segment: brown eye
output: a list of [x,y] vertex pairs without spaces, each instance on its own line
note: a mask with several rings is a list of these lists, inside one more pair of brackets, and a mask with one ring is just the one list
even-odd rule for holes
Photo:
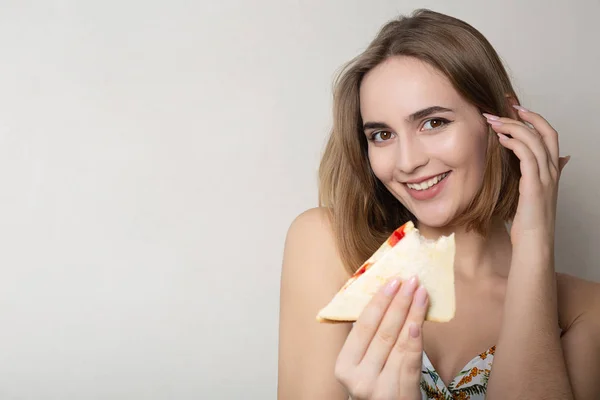
[[386,131],[380,131],[372,134],[371,139],[372,141],[377,142],[381,142],[389,140],[393,138],[393,133]]
[[430,127],[425,129],[425,130],[429,130],[436,129],[443,127],[443,126],[449,124],[447,123],[451,122],[443,118],[434,118],[436,119],[431,119],[425,122],[424,128],[429,123]]

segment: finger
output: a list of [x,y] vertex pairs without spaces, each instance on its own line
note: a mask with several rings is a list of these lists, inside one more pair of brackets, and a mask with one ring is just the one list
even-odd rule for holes
[[534,126],[537,132],[539,132],[543,139],[549,151],[550,158],[554,165],[554,166],[558,168],[559,150],[558,132],[551,126],[547,120],[540,115],[521,106],[512,106],[519,111],[519,115],[523,120],[528,122]]
[[[490,125],[494,125],[489,122],[496,121],[498,121],[502,123],[510,123],[518,125],[530,131],[539,136],[539,135],[533,126],[522,121],[506,117],[500,117],[495,115],[484,113],[481,114],[486,117],[487,121]],[[499,125],[501,124],[496,124]]]
[[487,121],[497,133],[503,133],[520,140],[530,147],[535,156],[538,163],[538,168],[540,172],[540,177],[545,180],[551,176],[550,171],[549,151],[541,135],[533,128],[520,121],[509,118],[503,118],[487,114],[482,114],[487,117]]
[[398,290],[401,280],[398,278],[392,278],[382,286],[365,307],[359,316],[348,336],[338,356],[338,362],[347,365],[358,365],[363,357],[380,323],[382,318]]
[[405,359],[402,366],[402,371],[400,377],[400,388],[404,391],[414,391],[414,398],[418,398],[418,394],[420,394],[420,385],[422,367],[423,351],[423,338],[422,331],[423,325],[426,315],[428,299],[425,289],[421,287],[415,297],[414,317],[411,312],[408,319],[408,336],[414,346],[414,350]]
[[417,388],[421,371],[423,346],[422,329],[426,315],[428,306],[428,297],[425,288],[421,286],[415,293],[408,315],[397,340],[389,355],[382,372],[382,376],[387,377],[400,375],[400,383],[401,387],[412,387],[413,382]]
[[509,137],[503,134],[499,133],[499,140],[501,145],[513,151],[520,161],[521,174],[525,177],[535,177],[539,179],[539,169],[536,157],[526,144],[518,139]]
[[550,166],[548,158],[548,151],[543,140],[539,134],[523,124],[523,123],[506,118],[499,118],[499,120],[492,120],[488,119],[488,122],[497,133],[501,133],[505,135],[509,135],[525,144],[534,155],[538,168],[540,180],[545,183],[550,181],[553,176],[550,171]]
[[383,368],[390,352],[396,342],[407,317],[410,308],[414,293],[417,288],[418,282],[417,278],[414,277],[403,283],[399,291],[394,297],[384,316],[382,321],[371,342],[361,363],[368,365],[378,372]]

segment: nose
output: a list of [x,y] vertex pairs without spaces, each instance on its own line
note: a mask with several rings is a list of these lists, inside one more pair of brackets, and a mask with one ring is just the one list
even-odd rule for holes
[[399,146],[397,159],[396,168],[404,174],[411,174],[421,167],[427,164],[429,160],[429,158],[418,138],[412,135],[404,135],[401,140],[396,141],[398,146]]

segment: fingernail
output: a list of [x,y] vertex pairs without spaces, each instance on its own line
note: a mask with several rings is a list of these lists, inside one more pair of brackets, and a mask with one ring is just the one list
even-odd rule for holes
[[425,288],[421,285],[417,290],[415,294],[415,302],[417,305],[422,307],[426,305],[427,299],[427,292]]
[[500,121],[491,120],[487,120],[487,122],[491,125],[496,126],[500,126],[504,124]]
[[529,110],[519,105],[513,105],[513,109],[514,108],[520,111],[525,112],[529,112]]
[[412,338],[418,338],[420,331],[420,330],[419,326],[415,323],[411,323],[411,324],[409,327],[409,333]]
[[402,285],[401,291],[403,295],[408,296],[412,296],[415,289],[416,289],[417,283],[417,278],[418,277],[414,276],[407,281]]
[[497,133],[498,136],[500,140],[507,140],[509,139],[508,136],[505,135],[501,133]]
[[499,117],[498,116],[486,113],[482,113],[482,115],[486,117],[487,119],[492,120],[498,120],[501,118]]
[[395,278],[388,282],[384,290],[384,294],[388,296],[391,296],[395,294],[400,284],[400,278]]

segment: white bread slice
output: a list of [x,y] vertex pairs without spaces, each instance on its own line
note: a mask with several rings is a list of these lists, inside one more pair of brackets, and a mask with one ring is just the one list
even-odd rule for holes
[[423,237],[410,220],[394,232],[356,272],[325,307],[318,312],[317,322],[354,322],[373,296],[388,278],[395,277],[405,280],[416,274],[420,283],[426,288],[429,298],[429,306],[426,321],[447,322],[454,318],[455,312],[454,264],[455,250],[454,233],[434,240],[429,240]]

